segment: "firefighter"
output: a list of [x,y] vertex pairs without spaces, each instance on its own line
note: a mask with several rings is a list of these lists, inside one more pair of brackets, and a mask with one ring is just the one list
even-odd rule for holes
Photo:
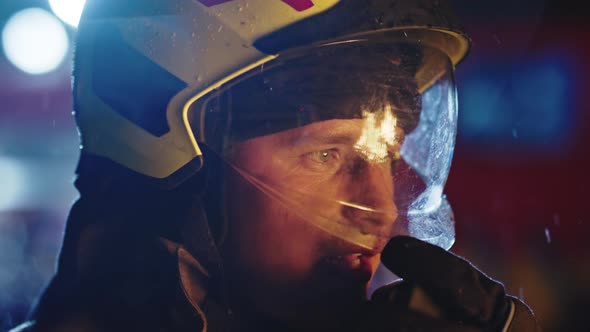
[[[448,251],[455,239],[453,213],[442,192],[448,175],[457,126],[457,99],[453,68],[467,55],[470,43],[444,1],[262,0],[201,0],[97,1],[87,3],[79,28],[74,67],[74,109],[82,144],[76,183],[80,196],[70,212],[56,275],[40,299],[30,321],[16,331],[453,331],[535,331],[537,326],[529,307],[504,293],[503,287]],[[404,279],[380,288],[370,298],[368,291],[380,263]]]

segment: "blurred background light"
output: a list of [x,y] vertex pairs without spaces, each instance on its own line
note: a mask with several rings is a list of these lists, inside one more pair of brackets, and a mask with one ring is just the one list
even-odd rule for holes
[[0,218],[0,288],[4,290],[0,296],[0,301],[4,301],[17,290],[14,288],[20,285],[15,283],[23,267],[25,258],[25,248],[27,244],[27,233],[26,224],[22,222],[7,222],[4,218]]
[[571,104],[574,80],[571,65],[572,61],[566,56],[547,53],[539,53],[517,61],[510,61],[499,56],[492,59],[487,59],[485,63],[462,78],[463,89],[460,98],[460,139],[472,145],[486,145],[493,144],[503,149],[509,147],[523,151],[545,151],[549,149],[560,150],[564,143],[572,138],[575,112]]
[[85,4],[85,0],[49,0],[49,4],[53,12],[62,20],[70,26],[77,27],[79,21]]
[[0,211],[11,209],[20,204],[26,194],[27,182],[27,177],[22,163],[15,159],[3,157],[0,157],[0,188],[3,188],[0,191]]
[[39,8],[27,8],[16,13],[9,18],[2,32],[2,45],[6,56],[11,63],[23,71],[30,74],[44,74],[52,71],[59,67],[65,58],[69,45],[68,37],[65,29],[61,22],[54,17],[51,13]]

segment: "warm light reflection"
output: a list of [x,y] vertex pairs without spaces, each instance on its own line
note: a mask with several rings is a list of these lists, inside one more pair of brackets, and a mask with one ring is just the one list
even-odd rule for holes
[[361,135],[359,139],[355,144],[354,148],[364,156],[368,161],[376,163],[386,162],[389,154],[388,148],[396,143],[395,128],[397,123],[397,119],[393,114],[391,104],[386,104],[382,112],[377,113],[363,110],[363,115],[364,123]]

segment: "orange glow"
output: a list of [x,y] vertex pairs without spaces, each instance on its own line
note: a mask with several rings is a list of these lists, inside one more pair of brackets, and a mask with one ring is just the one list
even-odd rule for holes
[[391,104],[386,104],[382,112],[373,112],[363,110],[363,119],[365,120],[360,138],[355,144],[354,148],[364,156],[368,161],[376,163],[381,163],[386,161],[389,155],[388,148],[396,143],[395,130],[397,123],[397,119],[393,114]]

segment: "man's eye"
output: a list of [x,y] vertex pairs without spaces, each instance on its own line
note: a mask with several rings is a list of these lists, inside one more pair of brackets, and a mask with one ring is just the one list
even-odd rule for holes
[[315,163],[322,165],[327,165],[331,163],[336,162],[340,157],[339,152],[335,149],[326,149],[324,150],[314,151],[306,154],[305,157]]
[[318,159],[322,162],[324,163],[329,161],[331,157],[331,155],[330,151],[324,150],[318,152]]

